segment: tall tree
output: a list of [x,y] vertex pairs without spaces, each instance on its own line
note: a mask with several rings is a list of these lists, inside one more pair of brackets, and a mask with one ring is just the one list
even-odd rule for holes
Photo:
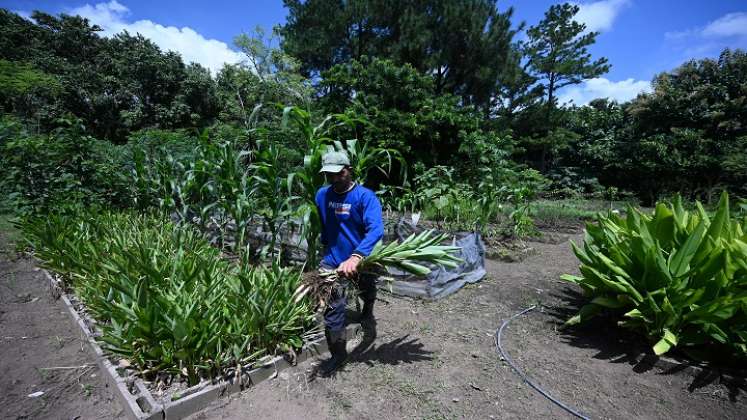
[[707,199],[712,198],[714,192],[728,187],[733,191],[744,191],[747,176],[747,51],[726,49],[715,59],[692,60],[672,71],[659,74],[653,80],[653,92],[641,95],[630,103],[628,108],[632,118],[630,142],[626,144],[632,165],[641,165],[637,158],[646,155],[647,147],[660,151],[655,162],[648,166],[655,169],[664,168],[658,172],[643,167],[631,173],[632,177],[649,175],[656,180],[658,191],[653,189],[646,192],[654,200],[657,192],[669,190],[688,192],[697,191]]
[[554,128],[553,113],[557,103],[556,95],[558,90],[566,86],[580,83],[587,79],[594,78],[607,72],[610,68],[606,58],[593,59],[587,48],[595,42],[598,32],[585,32],[586,25],[573,20],[580,7],[567,3],[551,6],[546,12],[543,19],[535,26],[530,27],[527,31],[528,40],[524,44],[523,48],[530,72],[538,79],[547,95],[544,122],[544,127],[540,128],[539,136],[533,136],[533,142],[540,147],[539,169],[545,171],[548,158],[547,153],[552,149],[556,136],[549,135]]
[[262,28],[257,27],[253,33],[241,34],[234,39],[235,45],[245,54],[246,60],[242,63],[224,66],[216,77],[222,104],[221,120],[241,125],[248,128],[259,123],[279,124],[279,114],[273,104],[296,105],[308,109],[311,103],[313,92],[310,82],[300,74],[298,61],[276,46],[276,33],[267,36]]
[[139,35],[135,36],[124,33],[108,38],[99,36],[100,28],[82,17],[65,15],[54,16],[34,11],[31,21],[0,8],[0,83],[21,92],[9,100],[6,95],[0,93],[0,98],[3,108],[44,129],[57,125],[55,121],[66,114],[72,114],[83,120],[88,130],[97,137],[124,142],[131,131],[149,127],[173,128],[192,127],[203,127],[212,123],[219,112],[214,81],[207,70],[195,64],[186,67],[178,53],[161,51],[153,42]]
[[555,105],[557,90],[569,85],[581,83],[585,80],[599,76],[607,72],[611,66],[607,63],[607,59],[603,57],[593,61],[587,47],[595,43],[598,32],[584,32],[586,28],[585,24],[573,20],[580,8],[576,5],[566,3],[559,5],[553,5],[545,14],[544,18],[535,26],[530,27],[527,31],[528,40],[524,45],[524,49],[531,71],[538,77],[545,87],[549,110]]
[[498,12],[495,0],[356,0],[332,2],[323,0],[286,0],[285,5],[289,10],[288,21],[281,29],[284,50],[300,60],[304,74],[314,77],[335,65],[366,56],[393,60],[398,65],[408,64],[420,72],[432,76],[436,92],[458,95],[463,103],[488,108],[496,88],[496,82],[508,61],[512,40],[517,30],[511,27],[512,8],[505,12]]
[[442,164],[459,165],[480,154],[488,156],[498,143],[497,132],[487,132],[482,129],[483,115],[472,106],[464,106],[459,97],[449,94],[436,94],[432,77],[419,72],[410,65],[399,65],[390,60],[365,57],[360,61],[352,60],[348,63],[337,65],[323,73],[322,85],[328,93],[320,101],[326,112],[343,112],[351,115],[364,117],[369,123],[362,126],[356,137],[377,147],[394,148],[402,152],[411,167],[419,163],[428,166]]
[[519,48],[515,46],[508,56],[503,70],[496,83],[495,93],[492,100],[490,117],[499,117],[499,123],[508,128],[513,128],[516,114],[537,106],[544,96],[544,88],[541,84],[537,84],[538,79],[527,71],[528,63],[522,63],[523,57]]
[[510,62],[511,44],[516,31],[511,26],[512,8],[502,13],[498,11],[494,0],[455,1],[450,0],[421,0],[404,2],[404,9],[397,21],[393,32],[392,58],[401,63],[410,63],[421,72],[433,75],[436,93],[448,93],[460,96],[465,104],[488,108],[495,93],[496,83]]

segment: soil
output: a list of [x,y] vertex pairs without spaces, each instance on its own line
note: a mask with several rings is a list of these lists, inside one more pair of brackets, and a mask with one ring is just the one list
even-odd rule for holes
[[[35,268],[33,260],[17,256],[8,242],[5,232],[0,232],[0,373],[0,419],[107,419],[121,417],[124,413],[115,396],[102,378],[94,357],[87,344],[81,340],[81,332],[70,318],[63,303],[51,297],[48,281],[41,271]],[[40,397],[28,397],[35,392],[44,392]]]
[[[695,418],[738,419],[747,416],[746,387],[719,383],[719,377],[693,376],[685,370],[660,368],[636,362],[647,350],[640,338],[600,323],[572,330],[560,330],[560,325],[582,305],[577,288],[558,279],[562,273],[577,273],[577,262],[566,239],[527,243],[537,252],[518,263],[485,260],[488,277],[440,301],[426,302],[380,293],[376,308],[379,335],[373,348],[352,356],[346,366],[331,378],[311,378],[312,362],[306,362],[244,392],[218,400],[191,418],[196,419],[226,418],[309,419],[344,418],[356,419],[447,418],[573,418],[525,384],[497,354],[493,335],[504,320],[532,305],[539,304],[539,309],[517,318],[503,331],[502,345],[516,364],[551,395],[592,418],[616,419]],[[36,367],[81,365],[94,362],[90,353],[79,344],[78,333],[59,302],[49,300],[43,277],[27,259],[14,260],[6,255],[0,261],[1,335],[16,338],[2,341],[0,366],[6,373],[0,380],[0,417],[67,418],[121,417],[122,411],[98,376],[95,367],[81,376],[82,371],[51,371],[43,377]],[[581,242],[582,234],[565,232],[559,237]],[[51,397],[27,398],[28,393],[44,389]],[[17,340],[20,335],[36,338]],[[59,345],[56,337],[66,337]]]
[[[605,325],[594,324],[570,331],[559,330],[560,324],[577,310],[581,303],[577,287],[558,280],[561,274],[578,272],[578,263],[567,241],[529,242],[537,252],[519,263],[486,260],[488,278],[438,302],[425,302],[381,293],[376,308],[379,336],[373,349],[353,356],[344,369],[331,378],[309,378],[312,364],[306,363],[246,391],[218,401],[191,418],[196,419],[241,419],[249,415],[269,419],[309,419],[348,418],[352,419],[573,418],[525,384],[497,354],[493,335],[503,321],[531,305],[540,304],[542,308],[515,319],[504,331],[502,345],[514,362],[551,395],[591,418],[613,419],[704,418],[737,419],[747,416],[747,389],[719,383],[718,377],[696,377],[678,369],[666,370],[634,361],[647,350],[640,339]],[[566,236],[580,244],[584,236],[578,230]]]

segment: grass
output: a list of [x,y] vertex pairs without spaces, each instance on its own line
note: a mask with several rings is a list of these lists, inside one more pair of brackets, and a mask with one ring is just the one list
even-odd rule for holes
[[593,219],[597,213],[611,210],[624,211],[628,204],[636,205],[638,203],[622,201],[592,200],[586,199],[571,199],[551,200],[541,199],[530,204],[532,217],[541,225],[550,225],[579,224],[585,221]]

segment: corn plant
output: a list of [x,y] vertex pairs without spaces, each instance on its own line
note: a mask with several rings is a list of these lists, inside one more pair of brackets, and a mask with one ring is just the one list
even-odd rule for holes
[[[206,131],[197,139],[193,154],[186,156],[172,157],[166,147],[146,148],[135,146],[133,153],[134,166],[132,172],[137,207],[143,210],[156,205],[164,214],[175,213],[180,221],[197,221],[202,230],[206,230],[212,222],[218,225],[221,244],[237,254],[242,254],[246,240],[246,232],[255,208],[250,182],[252,177],[246,161],[250,151],[239,151],[235,144],[224,142],[213,142]],[[228,226],[232,223],[236,226],[231,236]]]
[[255,160],[250,167],[253,173],[252,178],[254,185],[251,191],[252,196],[258,201],[258,212],[270,232],[269,257],[273,259],[278,235],[282,227],[287,221],[291,213],[291,188],[292,176],[285,176],[281,171],[281,165],[278,148],[273,142],[261,144],[255,155]]
[[714,215],[710,216],[698,202],[696,211],[685,210],[679,197],[672,203],[658,203],[653,214],[646,214],[629,206],[625,219],[613,214],[598,216],[597,224],[587,224],[585,241],[582,247],[573,245],[574,252],[581,262],[581,276],[564,275],[564,279],[579,285],[591,300],[578,314],[566,322],[570,325],[585,321],[605,309],[619,318],[619,325],[642,333],[649,338],[657,355],[663,354],[675,347],[685,350],[722,347],[743,359],[747,354],[747,236],[744,232],[744,222],[730,217],[728,195],[724,192]]
[[102,330],[99,340],[105,350],[129,360],[145,377],[162,370],[184,377],[190,384],[220,375],[227,369],[248,363],[263,355],[287,351],[300,346],[303,334],[313,325],[312,311],[307,304],[294,302],[293,294],[300,281],[300,273],[291,269],[252,267],[245,261],[236,266],[220,258],[219,250],[210,246],[196,230],[188,225],[165,223],[159,218],[126,213],[92,212],[81,211],[70,214],[26,219],[20,226],[45,267],[61,274]]
[[289,179],[292,183],[291,187],[295,194],[294,204],[296,208],[296,214],[301,220],[301,233],[307,243],[307,256],[306,267],[317,267],[319,260],[318,252],[321,229],[321,219],[315,204],[316,191],[325,183],[324,175],[319,172],[322,166],[322,156],[333,143],[332,134],[335,129],[354,126],[359,120],[348,117],[343,114],[334,114],[326,116],[319,124],[313,125],[312,116],[309,112],[297,107],[286,107],[283,109],[282,126],[285,129],[292,127],[301,135],[306,152],[301,165],[289,175]]

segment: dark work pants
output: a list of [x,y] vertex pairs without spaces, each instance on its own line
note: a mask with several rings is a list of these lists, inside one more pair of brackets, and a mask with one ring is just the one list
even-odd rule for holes
[[[334,287],[331,300],[324,314],[325,327],[331,331],[336,332],[345,329],[346,319],[347,294],[350,288],[350,281],[343,279]],[[371,305],[376,300],[376,276],[371,274],[364,274],[358,276],[358,294],[364,303],[364,308]],[[322,262],[321,267],[327,269],[336,269]]]

